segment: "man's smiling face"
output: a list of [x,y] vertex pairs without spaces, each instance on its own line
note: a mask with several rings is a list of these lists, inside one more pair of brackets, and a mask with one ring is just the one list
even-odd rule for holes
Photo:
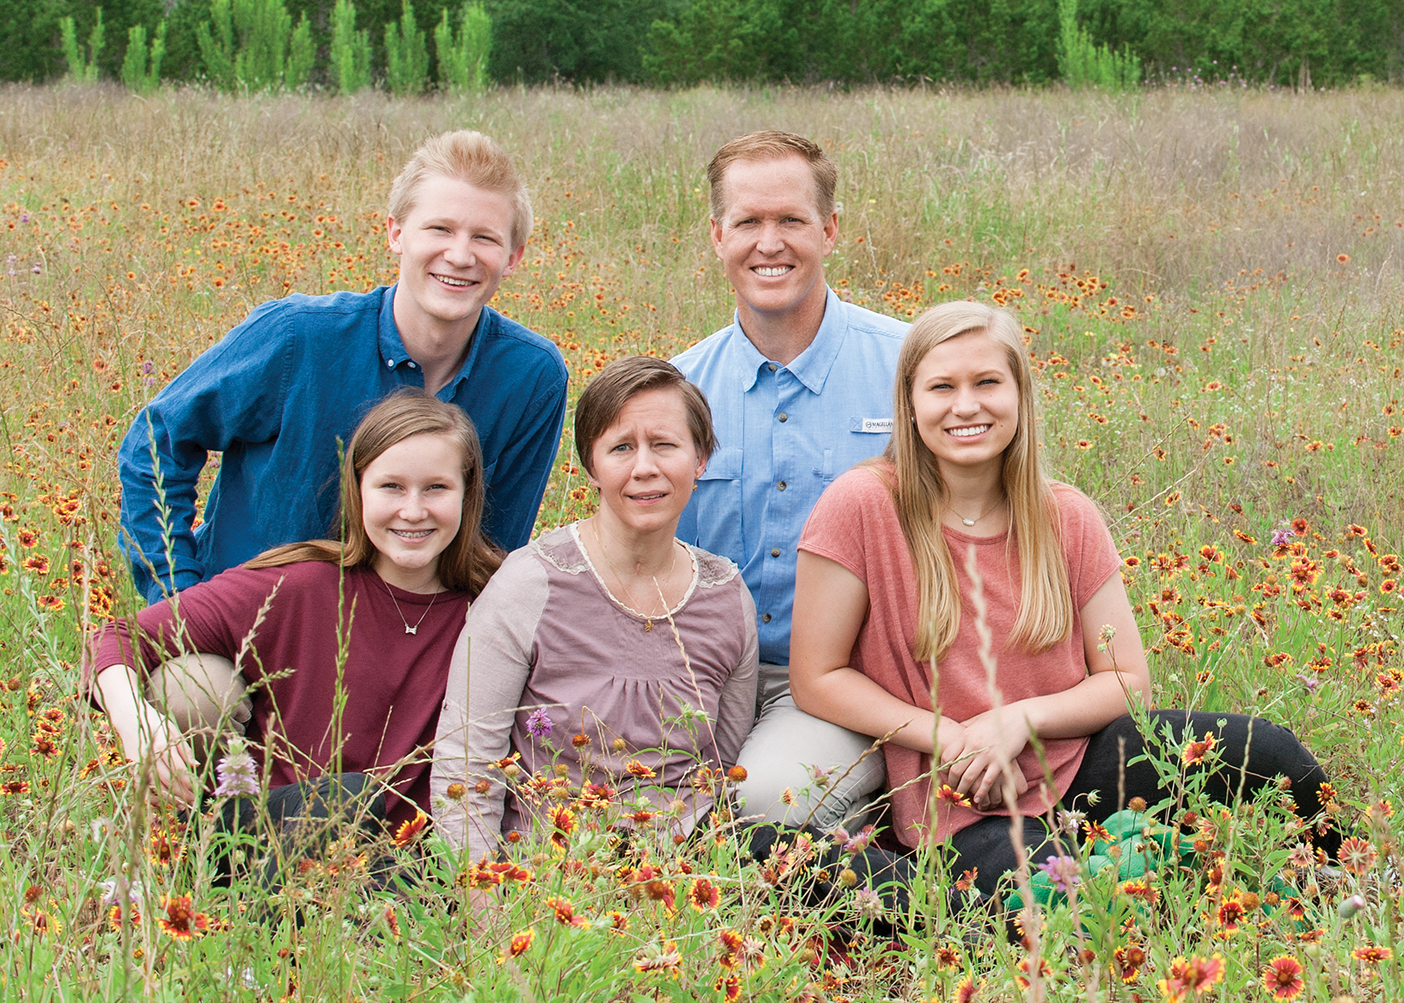
[[396,321],[419,331],[441,330],[463,326],[468,334],[476,324],[482,306],[492,297],[502,279],[511,273],[522,256],[525,247],[511,248],[512,206],[508,195],[480,188],[458,178],[431,174],[417,186],[413,205],[404,219],[388,218],[387,233],[390,250],[400,257],[399,283],[396,294]]
[[809,164],[798,155],[760,160],[738,160],[727,167],[721,187],[725,208],[720,218],[711,218],[712,244],[737,295],[743,329],[750,317],[763,316],[772,322],[816,305],[820,316],[826,292],[822,261],[833,249],[837,234],[837,213],[822,216],[817,206],[816,184]]

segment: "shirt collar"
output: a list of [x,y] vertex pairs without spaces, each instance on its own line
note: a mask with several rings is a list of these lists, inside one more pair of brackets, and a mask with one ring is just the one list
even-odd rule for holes
[[379,315],[378,332],[378,348],[382,361],[388,369],[393,369],[400,364],[411,359],[404,345],[394,320],[393,305],[394,298],[398,285],[389,287],[383,296]]
[[[831,288],[826,288],[826,299],[824,315],[815,338],[802,353],[784,367],[814,394],[821,394],[837,357],[847,330],[847,319],[842,308],[842,302]],[[734,348],[742,356],[743,392],[749,391],[759,378],[760,368],[771,363],[744,334],[738,312],[734,318]]]
[[[388,370],[393,370],[401,364],[414,361],[404,345],[394,319],[393,303],[398,284],[389,288],[383,297],[379,315],[378,348],[383,363]],[[469,373],[481,340],[479,336],[484,327],[484,320],[490,308],[485,305],[481,308],[478,321],[470,340],[467,354],[459,371],[445,388],[450,398],[455,394],[458,385]]]

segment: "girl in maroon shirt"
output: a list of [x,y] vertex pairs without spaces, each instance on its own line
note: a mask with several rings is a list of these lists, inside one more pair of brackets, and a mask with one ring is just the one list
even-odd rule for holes
[[340,541],[315,540],[279,547],[138,613],[135,631],[122,619],[104,628],[93,640],[84,670],[140,776],[184,807],[196,802],[197,766],[191,727],[218,729],[245,717],[251,749],[271,792],[329,775],[366,774],[351,786],[385,796],[383,810],[393,824],[429,811],[429,757],[453,649],[464,622],[468,601],[482,589],[502,558],[479,531],[484,502],[482,458],[476,433],[461,409],[414,390],[388,398],[371,410],[353,435],[342,465]]

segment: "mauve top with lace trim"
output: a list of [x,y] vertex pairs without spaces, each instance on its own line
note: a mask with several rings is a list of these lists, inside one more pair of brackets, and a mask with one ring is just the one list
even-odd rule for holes
[[[609,784],[627,801],[642,794],[660,808],[681,797],[686,807],[676,825],[684,833],[711,801],[691,788],[688,778],[697,765],[732,766],[753,721],[758,654],[755,607],[734,563],[691,546],[693,582],[672,615],[687,661],[666,619],[649,632],[609,594],[581,546],[575,524],[552,532],[510,555],[473,606],[453,661],[435,743],[436,761],[430,786],[437,797],[456,781],[467,785],[466,809],[437,801],[436,825],[455,846],[466,843],[475,859],[496,849],[501,834],[530,827],[531,808],[508,796],[501,771],[489,764],[518,751],[523,778],[565,765],[573,788],[586,780]],[[527,729],[528,716],[540,707],[551,720],[551,732],[537,739]],[[693,723],[693,734],[678,720],[684,705],[705,709],[711,724]],[[658,775],[637,789],[625,764],[634,759]],[[591,740],[582,750],[571,739],[581,733]],[[582,776],[582,754],[590,764],[590,776]],[[487,792],[476,789],[486,779]]]

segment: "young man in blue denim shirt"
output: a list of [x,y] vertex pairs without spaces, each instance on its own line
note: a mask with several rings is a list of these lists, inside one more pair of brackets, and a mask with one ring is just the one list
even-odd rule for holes
[[712,243],[737,296],[734,322],[672,360],[707,394],[720,447],[712,456],[678,528],[679,538],[736,561],[756,602],[761,656],[757,722],[739,758],[749,775],[741,789],[749,815],[765,814],[769,820],[831,828],[883,783],[881,752],[863,757],[873,741],[799,711],[789,693],[788,663],[797,545],[802,527],[824,487],[854,464],[882,452],[890,435],[896,359],[908,325],[842,301],[825,283],[823,261],[837,241],[836,167],[816,144],[793,134],[761,131],[724,144],[709,165]]
[[[494,542],[510,551],[528,542],[559,441],[564,415],[567,373],[561,355],[550,341],[503,317],[485,304],[520,261],[533,223],[525,187],[502,149],[480,133],[463,131],[435,136],[418,150],[391,187],[387,223],[388,249],[400,259],[398,283],[362,294],[294,295],[262,305],[160,392],[137,417],[118,456],[123,489],[120,539],[139,589],[153,602],[285,542],[339,535],[332,523],[337,503],[337,451],[375,401],[403,387],[422,388],[460,406],[473,419],[482,442],[487,501],[483,528]],[[193,529],[197,479],[211,451],[223,454],[199,529]]]

